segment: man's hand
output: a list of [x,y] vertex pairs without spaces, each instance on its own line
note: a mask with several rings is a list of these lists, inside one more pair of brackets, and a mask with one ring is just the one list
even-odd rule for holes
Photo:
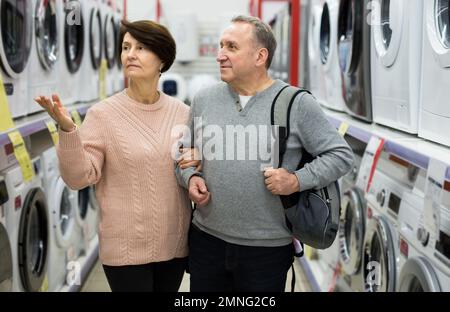
[[198,176],[192,176],[189,181],[189,197],[193,202],[197,204],[198,207],[202,207],[208,204],[209,201],[211,196],[206,186],[204,179]]
[[181,155],[177,160],[177,162],[181,169],[185,169],[191,167],[195,167],[196,171],[200,172],[202,169],[201,163],[198,151],[196,148],[180,148],[179,152],[180,151]]
[[268,168],[264,172],[266,188],[274,195],[289,195],[293,193],[298,192],[300,188],[299,182],[296,175],[288,172],[286,169],[282,168],[278,169]]

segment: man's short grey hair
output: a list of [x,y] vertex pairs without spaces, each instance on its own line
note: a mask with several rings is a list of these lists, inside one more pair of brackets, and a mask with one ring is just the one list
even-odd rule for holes
[[270,66],[277,46],[277,43],[270,26],[259,19],[259,18],[251,16],[239,15],[232,18],[231,23],[246,23],[254,26],[253,34],[257,44],[268,50],[268,56],[266,64],[267,70]]

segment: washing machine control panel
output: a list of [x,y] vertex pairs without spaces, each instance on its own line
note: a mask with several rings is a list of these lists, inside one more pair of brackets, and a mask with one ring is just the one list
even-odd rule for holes
[[376,198],[377,203],[381,206],[379,207],[383,207],[385,202],[386,196],[386,191],[387,190],[383,189],[381,191],[377,193]]

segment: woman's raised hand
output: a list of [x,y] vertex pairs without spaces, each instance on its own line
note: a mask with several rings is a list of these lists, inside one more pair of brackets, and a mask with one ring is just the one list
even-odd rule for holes
[[47,112],[55,121],[59,125],[60,129],[66,132],[70,132],[74,130],[76,126],[69,114],[63,105],[62,105],[58,95],[54,94],[52,96],[52,100],[44,96],[39,96],[34,99],[40,106],[44,108]]

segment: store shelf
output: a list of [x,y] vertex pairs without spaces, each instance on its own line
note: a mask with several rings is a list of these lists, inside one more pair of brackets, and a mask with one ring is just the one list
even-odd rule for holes
[[[52,119],[46,112],[40,112],[32,115],[20,118],[14,120],[16,127],[11,129],[6,132],[0,133],[0,147],[10,143],[8,133],[14,130],[19,130],[23,138],[40,131],[46,128],[46,122]],[[93,102],[89,103],[77,104],[70,106],[65,107],[70,112],[77,110],[80,115],[85,115],[88,109],[93,103]]]
[[446,180],[450,181],[450,148],[418,137],[416,135],[403,132],[398,130],[383,126],[374,123],[370,124],[356,119],[345,113],[333,111],[323,107],[323,110],[327,116],[331,124],[338,128],[343,121],[349,125],[347,134],[364,142],[368,142],[372,136],[376,136],[385,140],[384,150],[397,156],[423,169],[427,169],[431,158],[439,160],[447,164],[446,176]]

